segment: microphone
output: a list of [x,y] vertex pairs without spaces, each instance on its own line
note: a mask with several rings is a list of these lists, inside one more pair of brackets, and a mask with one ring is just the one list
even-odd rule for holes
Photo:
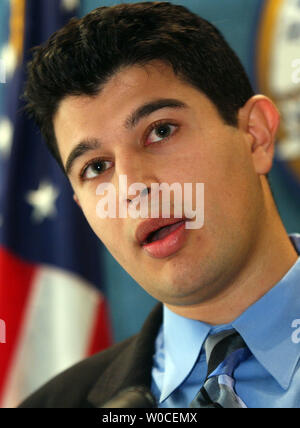
[[133,386],[126,389],[120,392],[114,397],[103,405],[101,408],[155,408],[157,404],[155,399],[149,389],[143,386]]

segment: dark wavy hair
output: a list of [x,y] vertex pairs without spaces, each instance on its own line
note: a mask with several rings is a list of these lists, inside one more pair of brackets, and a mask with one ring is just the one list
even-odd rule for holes
[[254,93],[245,71],[239,59],[218,30],[211,24],[182,6],[163,2],[143,2],[133,4],[121,4],[110,7],[99,7],[81,19],[73,18],[62,28],[51,36],[46,43],[33,49],[33,56],[27,67],[28,76],[23,97],[26,104],[25,109],[38,125],[50,151],[65,173],[58,148],[53,125],[53,118],[61,101],[66,97],[72,95],[96,95],[104,84],[118,71],[123,67],[137,64],[144,65],[153,60],[160,60],[171,66],[176,76],[205,94],[214,104],[226,124],[237,126],[237,112]]

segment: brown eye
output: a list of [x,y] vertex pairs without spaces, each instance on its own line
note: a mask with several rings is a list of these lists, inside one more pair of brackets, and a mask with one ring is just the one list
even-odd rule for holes
[[98,176],[104,172],[111,166],[112,162],[110,161],[97,160],[92,162],[86,167],[81,175],[82,180],[87,180],[92,179]]
[[149,144],[161,142],[173,135],[173,133],[177,130],[178,126],[168,123],[162,123],[154,126],[147,139],[146,144]]

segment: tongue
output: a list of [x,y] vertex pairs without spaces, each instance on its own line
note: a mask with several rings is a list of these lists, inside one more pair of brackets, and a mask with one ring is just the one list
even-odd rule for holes
[[160,229],[154,233],[152,237],[151,242],[154,242],[162,239],[168,235],[182,225],[183,222],[181,222],[168,226],[166,226]]

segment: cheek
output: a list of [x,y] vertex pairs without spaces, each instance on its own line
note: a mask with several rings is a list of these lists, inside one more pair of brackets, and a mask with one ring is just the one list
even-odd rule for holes
[[253,167],[251,156],[243,140],[237,136],[233,136],[227,135],[226,138],[218,139],[219,142],[211,144],[210,149],[203,151],[203,160],[200,155],[198,158],[198,178],[204,182],[205,186],[205,208],[206,220],[213,219],[218,223],[221,221],[226,228],[226,222],[231,224],[236,221],[240,223],[239,219],[247,217],[247,211],[250,216],[254,205],[259,203],[260,195],[260,191],[256,174]]
[[121,262],[125,252],[123,243],[124,241],[121,236],[122,225],[121,223],[122,219],[114,218],[108,218],[104,219],[99,217],[96,211],[96,208],[98,200],[96,200],[92,203],[83,204],[83,212],[90,226],[96,235],[101,241],[110,253],[120,262]]
[[215,220],[216,224],[222,225],[223,231],[238,229],[242,232],[244,228],[246,229],[251,224],[259,211],[259,208],[262,203],[261,191],[257,185],[257,177],[252,172],[251,168],[247,162],[233,163],[230,164],[228,172],[220,175],[217,181],[212,181],[211,185],[206,185],[206,195],[207,207],[206,211],[210,210],[211,218]]

